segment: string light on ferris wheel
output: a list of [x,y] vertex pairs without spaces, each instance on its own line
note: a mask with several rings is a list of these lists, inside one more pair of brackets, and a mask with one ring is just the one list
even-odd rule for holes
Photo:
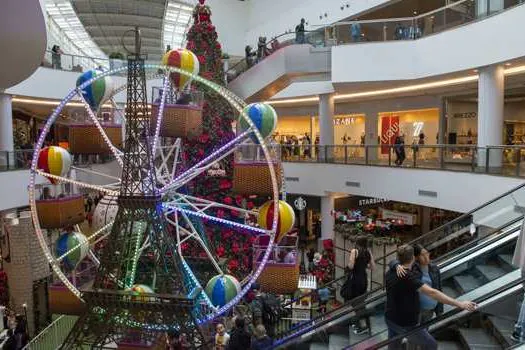
[[[33,157],[30,180],[30,194],[31,211],[39,243],[52,267],[53,271],[57,274],[59,278],[74,295],[81,299],[81,294],[77,288],[71,284],[67,278],[62,272],[59,265],[48,249],[46,241],[38,223],[38,213],[36,212],[34,187],[36,179],[35,175],[39,173],[36,167],[39,152],[44,142],[44,138],[49,132],[51,126],[67,103],[77,94],[76,89],[73,89],[60,103],[49,118],[40,135],[36,147],[36,151]],[[250,127],[248,131],[252,131],[259,140],[263,140],[263,138],[258,130],[243,109],[246,105],[240,98],[223,87],[218,85],[199,76],[175,67],[170,67],[159,65],[145,64],[144,67],[150,69],[162,69],[166,72],[176,72],[190,77],[195,81],[200,82],[216,92],[229,102],[241,115]],[[200,324],[207,322],[218,316],[223,314],[240,301],[247,292],[253,283],[259,276],[267,263],[273,248],[273,243],[268,245],[260,264],[252,274],[250,278],[240,293],[235,296],[231,301],[219,309],[198,320],[197,323]],[[126,66],[107,71],[86,81],[77,88],[81,90],[90,85],[95,81],[106,76],[122,72],[127,70]],[[278,200],[278,192],[276,188],[277,181],[273,166],[270,166],[270,176],[273,188],[273,197],[276,204]],[[177,328],[163,325],[140,325],[150,329],[164,330]],[[273,217],[271,236],[277,227],[278,214],[275,210]],[[270,159],[269,151],[265,144],[261,141],[261,148],[266,159]],[[71,183],[78,183],[78,185],[88,187],[86,184],[67,179]],[[89,186],[93,188],[97,187],[105,192],[109,191],[105,188],[101,188],[97,186]],[[112,143],[104,141],[111,147]],[[223,150],[231,145],[225,147],[221,147]],[[209,162],[210,157],[207,157]]]

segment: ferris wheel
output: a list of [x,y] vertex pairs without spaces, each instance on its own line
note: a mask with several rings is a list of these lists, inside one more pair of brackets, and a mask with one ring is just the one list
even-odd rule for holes
[[[191,69],[169,65],[157,65],[145,64],[147,85],[163,82],[153,92],[149,144],[143,146],[152,150],[154,155],[155,187],[163,200],[161,208],[165,222],[177,248],[167,254],[178,254],[182,262],[184,278],[194,287],[189,293],[197,293],[200,306],[195,312],[199,322],[207,322],[231,309],[247,292],[260,275],[271,255],[273,243],[294,226],[293,210],[279,199],[279,177],[274,166],[278,160],[267,141],[276,124],[276,114],[272,107],[263,103],[248,105],[227,89],[197,75],[198,67]],[[95,70],[85,73],[48,119],[39,136],[32,161],[29,188],[30,205],[36,234],[42,250],[57,277],[77,299],[83,301],[84,288],[89,288],[89,278],[83,278],[80,284],[74,270],[87,261],[96,269],[101,264],[99,250],[111,236],[113,221],[119,207],[120,189],[123,181],[130,181],[121,171],[126,157],[142,156],[126,154],[125,149],[126,140],[117,121],[128,124],[116,101],[116,95],[129,91],[126,76],[127,66],[107,71]],[[223,201],[214,201],[192,193],[190,183],[205,173],[216,168],[218,163],[248,145],[255,145],[268,174],[271,189],[262,219],[259,211]],[[183,168],[180,158],[185,136],[198,133],[195,116],[202,112],[197,89],[191,91],[187,88],[192,82],[198,88],[205,87],[224,98],[239,115],[238,134],[199,160],[187,159]],[[238,235],[268,236],[270,242],[263,250],[259,260],[248,274],[236,277],[230,276],[208,242],[205,225],[223,225]],[[152,236],[148,234],[150,228],[136,220],[131,231],[136,237],[135,261],[130,266],[129,281],[114,281],[122,291],[129,291],[137,295],[155,293],[155,276],[138,277],[141,262],[150,251]],[[86,119],[70,124],[68,137],[69,151],[59,146],[45,146],[46,138],[67,104],[73,100],[79,100],[84,106]],[[193,242],[204,251],[201,257],[211,267],[212,273],[203,274],[183,255],[182,248],[186,242]],[[96,208],[93,228],[85,230],[85,195],[92,192],[105,195]],[[78,163],[81,154],[95,154],[110,161],[88,167]],[[231,220],[216,214],[222,210],[236,211],[241,219]],[[181,109],[180,97],[187,94],[193,95]],[[132,185],[138,194],[146,184],[136,183]],[[49,242],[50,232],[57,232],[56,242]],[[115,252],[116,259],[123,252]]]

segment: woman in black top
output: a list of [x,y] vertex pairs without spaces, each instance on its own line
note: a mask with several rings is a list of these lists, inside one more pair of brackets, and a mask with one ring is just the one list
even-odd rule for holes
[[[366,293],[368,285],[367,269],[373,270],[375,266],[373,255],[368,247],[368,237],[362,236],[357,238],[355,248],[351,250],[348,267],[352,274],[350,299],[355,301],[352,303],[354,307],[362,303],[362,298],[358,298]],[[363,318],[358,317],[357,321],[354,326],[354,332],[357,334],[361,334],[367,331],[369,327],[369,322],[368,317],[365,317],[366,325],[362,325]],[[363,310],[356,310],[357,312]]]

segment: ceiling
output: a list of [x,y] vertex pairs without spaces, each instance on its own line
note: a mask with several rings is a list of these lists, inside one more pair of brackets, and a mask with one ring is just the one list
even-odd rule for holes
[[[150,60],[159,60],[165,50],[165,43],[171,43],[172,47],[181,46],[184,40],[184,34],[191,20],[191,5],[172,0],[70,0],[74,10],[85,29],[100,49],[108,55],[114,52],[126,53],[122,45],[123,34],[137,25],[141,29],[142,39],[142,52],[147,54]],[[134,43],[134,37],[129,33],[124,38],[125,45],[132,50]]]

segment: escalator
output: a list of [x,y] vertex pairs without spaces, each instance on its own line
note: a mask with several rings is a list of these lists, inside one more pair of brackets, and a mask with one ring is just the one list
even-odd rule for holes
[[426,327],[438,343],[438,349],[450,350],[473,349],[511,349],[525,348],[524,344],[515,343],[511,338],[518,315],[518,311],[524,296],[523,285],[523,279],[519,276],[507,284],[502,284],[481,296],[474,298],[479,307],[473,313],[456,309],[451,310],[403,335],[374,344],[366,344],[351,346],[345,349],[386,349],[396,341],[408,340],[412,334]]
[[[445,292],[459,299],[473,300],[483,296],[501,286],[512,283],[520,278],[520,273],[509,263],[519,234],[522,219],[518,218],[501,228],[500,233],[471,242],[467,247],[462,247],[440,258],[437,263],[440,268]],[[286,332],[279,334],[274,343],[274,347],[294,349],[338,349],[350,346],[354,349],[365,349],[387,339],[386,326],[384,320],[384,306],[386,299],[385,292],[381,289],[368,294],[364,303],[354,308],[348,304],[327,314],[320,315],[309,322],[302,323]],[[350,326],[350,321],[356,313],[369,316],[371,325],[370,332],[365,334],[357,335],[352,332]],[[445,306],[445,313],[451,311],[450,307]]]

